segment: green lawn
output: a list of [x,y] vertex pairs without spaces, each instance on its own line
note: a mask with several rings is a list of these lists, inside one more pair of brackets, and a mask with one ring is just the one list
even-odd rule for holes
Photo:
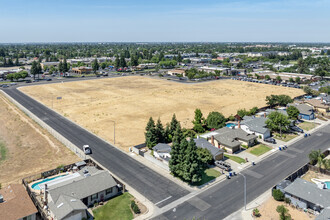
[[205,170],[202,176],[202,180],[201,181],[194,184],[192,185],[198,186],[202,185],[220,176],[221,174],[220,172],[212,168],[210,168]]
[[0,162],[5,160],[7,156],[7,149],[4,143],[0,141]]
[[130,202],[133,197],[133,196],[128,193],[125,193],[121,195],[108,201],[105,205],[93,210],[93,212],[95,220],[119,219],[122,220],[129,220],[133,219],[133,214],[130,208]]
[[295,134],[282,134],[282,136],[281,138],[279,133],[274,133],[275,138],[282,141],[287,142],[297,137],[299,136]]
[[227,158],[236,162],[240,164],[243,163],[247,162],[242,158],[237,156],[236,156],[225,154],[225,158],[226,156]]
[[263,144],[258,144],[260,145],[257,145],[248,149],[247,152],[248,152],[254,155],[259,156],[271,150],[272,148],[269,147]]
[[[299,127],[305,131],[308,131],[314,128],[314,123],[312,122],[305,122],[305,121],[301,123],[297,126]],[[319,125],[320,124],[315,123],[315,127]]]

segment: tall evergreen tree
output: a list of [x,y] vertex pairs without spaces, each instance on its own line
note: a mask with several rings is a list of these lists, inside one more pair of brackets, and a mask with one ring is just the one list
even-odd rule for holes
[[120,61],[118,55],[116,55],[115,64],[115,68],[119,68],[120,66]]
[[171,158],[169,162],[169,166],[170,170],[173,174],[173,175],[178,176],[178,175],[180,172],[179,167],[182,159],[180,153],[180,146],[182,139],[183,141],[183,136],[180,124],[179,123],[176,127],[176,130],[173,137],[172,142],[171,153],[170,151]]
[[19,60],[17,55],[15,62],[15,66],[19,66]]
[[151,149],[157,144],[156,129],[154,121],[151,116],[147,124],[146,129],[145,137],[146,141],[146,146],[150,149]]
[[169,123],[167,123],[165,129],[165,135],[164,133],[165,139],[165,143],[170,143],[172,140],[172,136],[170,134],[170,127]]
[[120,57],[119,66],[123,68],[128,66],[127,65],[127,64],[124,56],[122,56]]
[[68,64],[66,58],[64,58],[63,65],[63,72],[68,72],[69,70]]
[[184,162],[183,169],[184,167],[183,179],[191,183],[195,183],[200,181],[202,176],[203,170],[203,164],[201,161],[197,152],[197,147],[195,141],[192,139],[190,139],[189,143],[184,156]]
[[99,68],[99,64],[97,59],[95,58],[92,64],[92,67],[95,74],[96,72]]
[[155,130],[156,136],[156,142],[159,143],[165,143],[165,131],[160,119],[161,118],[158,118],[156,126],[156,132]]
[[174,136],[174,134],[177,129],[177,127],[179,123],[177,119],[176,120],[176,116],[177,115],[173,114],[172,119],[170,125],[170,133],[173,138]]
[[38,62],[34,61],[33,60],[30,72],[33,76],[35,80],[35,75],[39,74],[38,73],[37,63]]
[[200,109],[196,109],[195,112],[195,116],[194,121],[191,122],[194,124],[193,130],[199,133],[203,133],[205,130],[203,126],[203,122],[206,120],[203,118],[203,115]]

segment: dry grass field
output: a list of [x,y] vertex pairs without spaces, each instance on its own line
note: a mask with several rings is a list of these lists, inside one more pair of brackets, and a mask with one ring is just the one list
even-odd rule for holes
[[62,164],[68,164],[79,161],[80,159],[53,137],[6,99],[0,93],[0,142],[2,150],[0,157],[0,183],[4,186],[11,183],[21,183],[21,178],[55,168]]
[[[108,141],[113,142],[113,121],[116,121],[116,145],[126,150],[131,146],[144,142],[144,130],[149,117],[152,116],[156,121],[159,116],[164,125],[169,122],[174,112],[181,123],[182,127],[191,127],[195,109],[200,107],[205,117],[211,111],[217,111],[222,112],[226,117],[236,113],[237,109],[244,108],[249,109],[255,106],[261,107],[265,105],[265,96],[273,94],[287,94],[293,97],[303,94],[302,90],[284,87],[229,80],[223,80],[194,84],[184,84],[163,80],[137,76],[102,79],[25,87],[21,88],[22,91],[51,108],[53,107],[56,111],[74,121]],[[63,97],[60,101],[55,98],[59,96]]]

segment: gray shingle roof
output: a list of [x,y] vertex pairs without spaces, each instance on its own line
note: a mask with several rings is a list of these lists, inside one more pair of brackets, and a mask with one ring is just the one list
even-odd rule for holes
[[162,143],[158,143],[157,145],[153,147],[153,150],[157,152],[168,153],[170,153],[171,149],[171,147],[167,144]]
[[232,129],[227,127],[224,127],[215,131],[220,134],[214,136],[215,139],[221,144],[231,148],[235,147],[240,145],[240,143],[238,140],[238,139],[244,141],[250,141],[257,138],[257,136],[252,134],[249,134],[241,129],[240,128],[236,129]]
[[78,199],[82,199],[89,196],[107,189],[116,186],[117,184],[112,176],[106,171],[101,171],[93,175],[85,177],[82,178],[62,186],[54,188],[49,189],[49,194],[54,202],[56,203],[60,196],[63,195],[71,196]]
[[267,118],[263,117],[257,117],[245,116],[241,122],[240,124],[242,125],[246,125],[251,131],[256,132],[262,134],[263,134],[269,131],[270,130],[266,127],[266,123]]
[[330,190],[326,189],[322,189],[318,188],[316,184],[314,183],[309,182],[298,177],[295,181],[284,189],[285,192],[312,203],[315,204],[321,205],[323,208],[330,207]]
[[225,150],[221,149],[215,147],[205,139],[203,138],[198,138],[193,140],[195,141],[197,147],[200,148],[204,148],[209,150],[213,157],[217,156],[218,155],[223,153],[224,151]]
[[300,114],[309,115],[311,115],[313,112],[313,107],[310,106],[305,104],[288,104],[288,106],[293,106],[297,108],[299,110]]
[[328,208],[323,210],[322,210],[320,214],[314,219],[316,220],[330,220],[330,208]]
[[85,204],[80,200],[71,196],[61,195],[58,199],[56,203],[51,202],[51,203],[48,204],[50,209],[56,217],[56,219],[60,220],[64,218],[69,214],[74,211],[81,210],[86,210],[87,208]]

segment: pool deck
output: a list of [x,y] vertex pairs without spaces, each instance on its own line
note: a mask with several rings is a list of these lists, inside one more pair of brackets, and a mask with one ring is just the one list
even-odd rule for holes
[[[70,172],[67,172],[65,173],[61,173],[54,175],[50,176],[46,178],[36,180],[28,184],[28,185],[32,192],[35,192],[36,194],[40,194],[42,193],[42,189],[44,189],[40,187],[39,191],[38,189],[33,189],[32,186],[34,184],[42,181],[48,178],[54,178],[62,176],[66,174],[69,175],[74,173]],[[55,182],[59,183],[58,182],[60,181],[56,181],[57,180],[56,179],[48,181],[51,182],[55,184]],[[43,183],[40,184],[44,185]]]

